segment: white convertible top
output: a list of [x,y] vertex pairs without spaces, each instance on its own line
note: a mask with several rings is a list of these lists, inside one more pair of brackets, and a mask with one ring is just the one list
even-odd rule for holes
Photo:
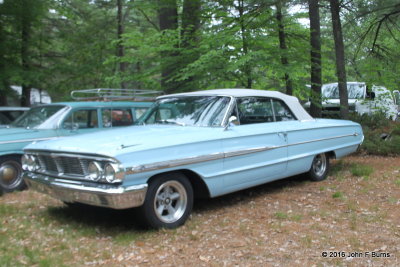
[[290,109],[294,113],[298,120],[311,120],[313,119],[305,110],[300,103],[296,97],[287,95],[277,91],[258,90],[250,89],[214,89],[212,90],[206,90],[193,92],[173,94],[157,97],[157,99],[160,99],[168,97],[195,96],[205,96],[218,95],[222,96],[243,97],[254,96],[269,97],[279,99],[285,102]]

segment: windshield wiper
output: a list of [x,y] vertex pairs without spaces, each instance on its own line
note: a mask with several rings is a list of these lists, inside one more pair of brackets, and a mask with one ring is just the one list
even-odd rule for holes
[[178,122],[171,120],[166,119],[164,120],[157,120],[154,122],[158,123],[169,124],[173,124],[181,126],[187,126],[183,123]]

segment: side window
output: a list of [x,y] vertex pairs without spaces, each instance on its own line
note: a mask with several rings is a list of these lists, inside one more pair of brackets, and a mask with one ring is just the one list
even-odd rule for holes
[[135,108],[135,116],[136,120],[140,118],[148,109],[149,108]]
[[280,101],[282,100],[273,99],[272,101],[273,103],[273,107],[276,121],[285,121],[296,120],[296,119],[293,114],[284,102]]
[[132,116],[131,111],[130,109],[103,109],[102,112],[103,127],[107,128],[108,127],[128,126],[133,124],[133,120]]
[[65,129],[72,129],[76,128],[80,129],[97,128],[98,128],[97,110],[77,110],[79,111],[74,111],[64,122],[62,127]]
[[237,99],[237,103],[239,120],[241,125],[246,124],[273,122],[274,120],[271,100],[269,98],[257,97],[245,97]]

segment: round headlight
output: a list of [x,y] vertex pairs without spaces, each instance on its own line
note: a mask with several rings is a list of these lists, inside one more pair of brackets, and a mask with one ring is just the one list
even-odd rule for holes
[[114,165],[109,163],[108,162],[105,166],[105,170],[104,174],[106,181],[110,183],[114,182],[115,178],[116,170]]
[[29,155],[25,154],[21,159],[22,166],[23,170],[32,171],[38,170],[39,166],[37,163],[36,157],[32,155]]
[[102,168],[98,162],[93,161],[89,163],[88,168],[88,176],[90,180],[96,181],[100,179],[101,177]]
[[26,154],[25,154],[21,157],[21,161],[22,169],[24,170],[28,170],[29,158],[30,157]]

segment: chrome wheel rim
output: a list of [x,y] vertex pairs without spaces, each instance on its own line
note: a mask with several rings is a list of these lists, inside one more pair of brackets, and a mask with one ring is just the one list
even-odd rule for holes
[[325,154],[320,154],[316,156],[315,157],[312,164],[313,172],[318,176],[323,176],[324,172],[325,173],[327,166],[327,162]]
[[3,187],[8,189],[12,189],[17,186],[20,182],[21,178],[22,180],[21,170],[18,163],[14,161],[6,161],[1,164],[0,169],[0,183]]
[[164,223],[173,223],[179,220],[184,214],[186,210],[187,206],[187,194],[186,190],[182,184],[176,181],[168,181],[160,185],[155,195],[154,204],[154,208],[156,216]]

